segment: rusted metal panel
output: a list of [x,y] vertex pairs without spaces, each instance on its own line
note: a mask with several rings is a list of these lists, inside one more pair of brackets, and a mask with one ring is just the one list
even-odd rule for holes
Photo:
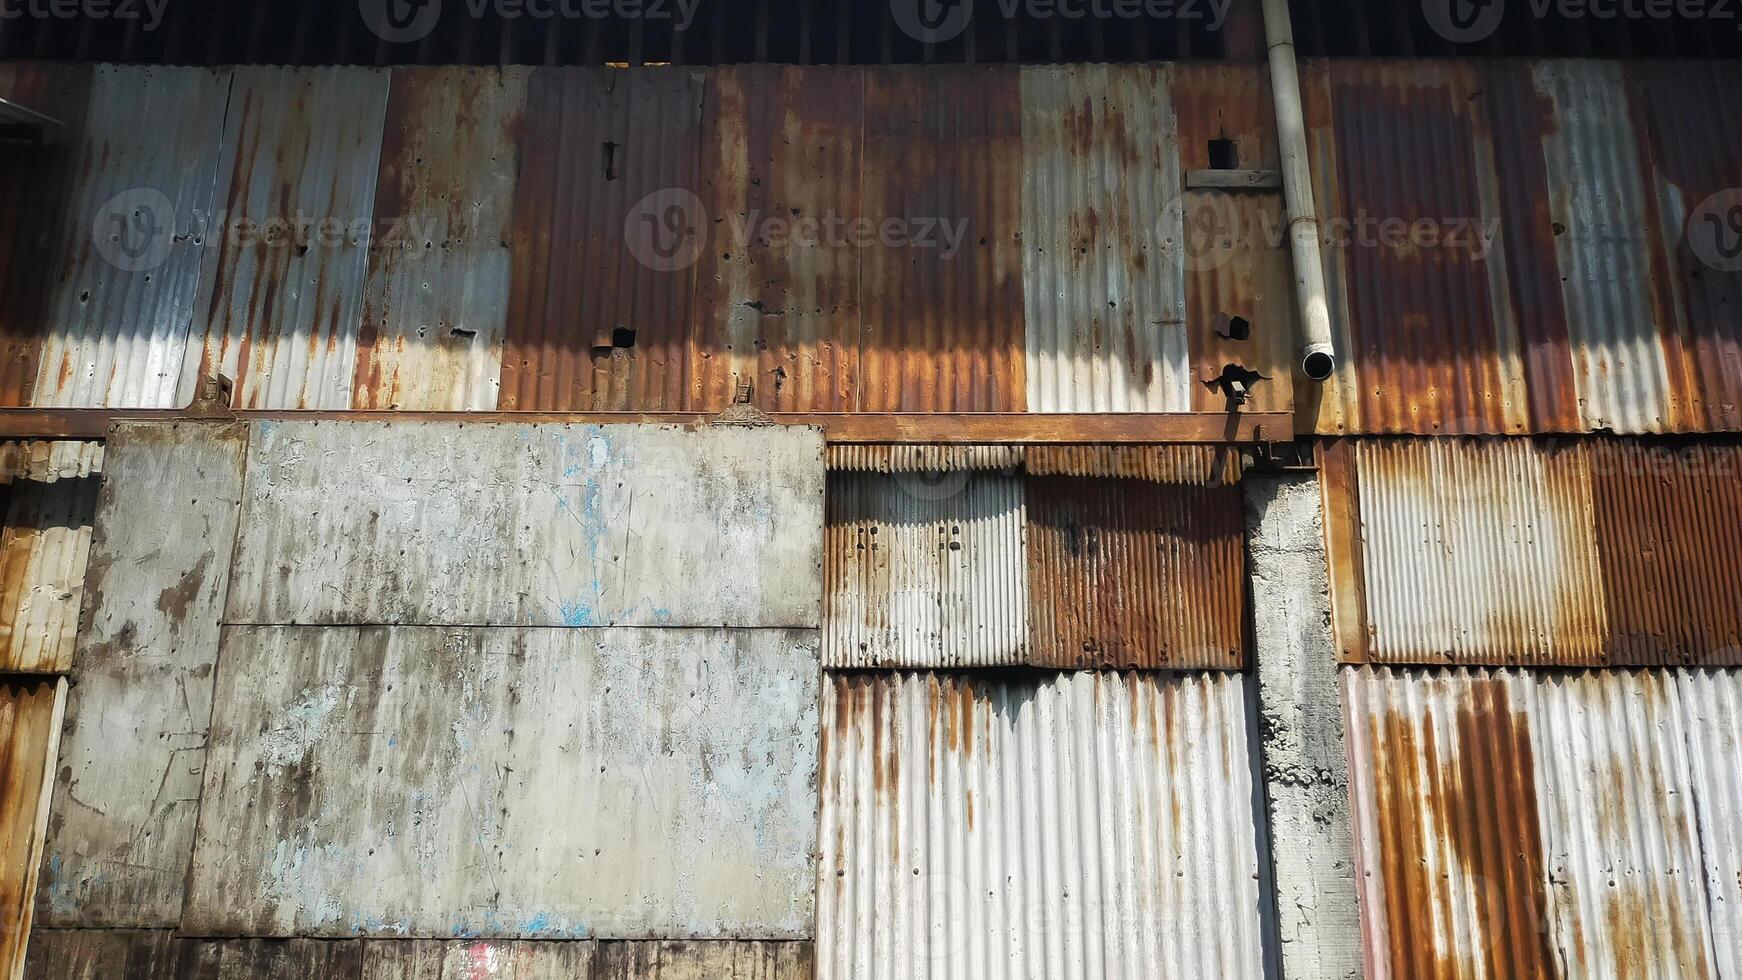
[[1742,445],[1680,447],[1598,442],[1590,445],[1595,537],[1601,558],[1602,586],[1609,616],[1609,655],[1616,662],[1632,664],[1673,663],[1742,664]]
[[1742,819],[1737,818],[1742,812],[1742,763],[1742,672],[1731,670],[1686,670],[1677,672],[1679,692],[1683,704],[1688,756],[1703,860],[1706,893],[1711,912],[1715,975],[1726,979],[1742,975]]
[[1579,447],[1540,449],[1527,440],[1408,440],[1358,443],[1356,449],[1368,653],[1375,662],[1421,663],[1428,662],[1568,664],[1599,663],[1605,660],[1608,622],[1593,516],[1589,456]]
[[1242,498],[1238,488],[1063,476],[1030,476],[1026,482],[1030,644],[1032,662],[1052,667],[1239,668],[1244,664],[1246,595]]
[[832,444],[826,447],[826,465],[830,472],[931,474],[933,479],[941,478],[942,474],[954,471],[995,471],[1014,472],[1023,465],[1024,448],[1019,446],[993,445],[846,445]]
[[709,74],[702,168],[711,231],[698,264],[697,356],[704,376],[703,405],[730,404],[736,384],[752,384],[755,404],[766,411],[853,411],[858,405],[861,310],[860,268],[864,252],[848,223],[883,217],[865,214],[862,200],[865,84],[861,71],[852,68],[751,65],[719,68]]
[[[660,193],[698,189],[704,74],[688,69],[546,69],[535,70],[529,81],[514,210],[512,269],[499,404],[508,410],[681,410],[705,408],[698,395],[694,348],[694,256],[683,251],[707,232],[691,198]],[[631,246],[633,234],[649,235],[656,251],[644,261]]]
[[445,68],[395,70],[391,77],[374,208],[374,234],[365,289],[352,404],[359,409],[448,410],[494,410],[497,406],[509,288],[515,188],[518,179],[520,129],[526,101],[527,69],[491,71]]
[[[1219,376],[1228,364],[1239,364],[1266,376],[1247,405],[1248,410],[1290,412],[1295,408],[1296,375],[1294,365],[1299,333],[1280,192],[1272,191],[1181,191],[1181,253],[1192,376],[1191,405],[1193,411],[1218,412],[1227,410],[1226,398],[1200,383]],[[1242,169],[1280,169],[1269,80],[1263,68],[1253,64],[1183,62],[1170,66],[1179,163],[1183,170],[1206,170],[1219,162],[1210,158],[1211,141],[1229,140],[1236,165]],[[1249,339],[1236,339],[1217,333],[1218,318],[1244,317],[1250,325]]]
[[0,531],[0,669],[21,673],[65,673],[71,666],[102,469],[102,444],[78,442],[27,442],[0,444],[0,476],[6,480],[4,531]]
[[261,423],[253,424],[244,515],[226,622],[257,624],[432,624],[556,626],[759,626],[816,628],[820,623],[824,473],[820,432],[798,427],[593,426],[437,423]]
[[834,676],[825,694],[817,955],[819,977],[870,980],[1055,976],[1146,978],[1264,975],[1258,828],[1248,758],[1252,720],[1240,677],[1215,674],[1072,673],[1005,682],[933,673]]
[[0,681],[0,868],[5,869],[0,875],[0,974],[14,978],[22,974],[33,917],[33,897],[36,890],[66,695],[65,679],[7,677]]
[[[1715,122],[1696,107],[1711,107],[1714,97],[1742,85],[1742,67],[1726,60],[1692,60],[1684,62],[1629,63],[1626,81],[1636,102],[1642,105],[1656,179],[1653,191],[1660,212],[1662,240],[1673,257],[1672,280],[1677,288],[1710,430],[1742,431],[1742,323],[1735,311],[1742,308],[1742,268],[1723,268],[1711,262],[1713,251],[1698,254],[1692,244],[1713,233],[1711,213],[1722,221],[1735,203],[1734,189],[1742,186],[1742,126]],[[1717,212],[1699,210],[1703,202],[1729,191]],[[1734,230],[1724,225],[1722,232],[1729,236]]]
[[1028,408],[1032,411],[1186,411],[1192,407],[1191,364],[1186,323],[1185,272],[1180,252],[1182,212],[1176,197],[1182,185],[1170,71],[1165,65],[1029,67],[1021,70],[1022,150],[1021,236]]
[[942,247],[879,247],[863,250],[860,271],[863,320],[859,409],[863,411],[1021,411],[1026,408],[1023,210],[1023,88],[1018,70],[942,66],[917,69],[865,68],[862,210],[872,221],[949,221],[966,230],[955,254]]
[[[1711,790],[1690,766],[1688,713],[1674,674],[1618,671],[1565,674],[1348,668],[1344,675],[1366,951],[1369,977],[1479,977],[1503,975],[1636,976],[1714,976],[1714,924],[1697,802]],[[1734,770],[1719,776],[1719,784],[1734,782]]]
[[948,667],[1014,665],[1028,661],[1028,578],[1024,554],[1025,516],[1023,479],[1017,474],[958,470],[944,473],[835,473],[829,477],[825,553],[825,665],[831,667]]
[[77,228],[67,218],[74,199],[93,69],[86,65],[52,65],[11,62],[0,66],[0,96],[36,108],[63,122],[61,126],[46,132],[40,144],[10,145],[0,157],[0,226],[9,230],[0,240],[0,406],[30,405],[54,298],[56,282],[45,256],[59,256],[89,240],[89,228]]
[[1536,87],[1552,102],[1552,129],[1543,135],[1553,221],[1565,231],[1556,238],[1583,427],[1629,433],[1687,431],[1705,425],[1703,403],[1671,298],[1656,199],[1646,180],[1650,164],[1622,68],[1617,62],[1547,62],[1535,66]]
[[[1336,62],[1329,67],[1330,109],[1335,136],[1337,207],[1324,225],[1329,248],[1338,252],[1347,295],[1350,341],[1346,356],[1355,363],[1356,390],[1340,393],[1357,399],[1361,430],[1430,433],[1515,433],[1529,431],[1528,407],[1516,325],[1510,318],[1499,263],[1488,261],[1481,223],[1496,215],[1497,203],[1489,198],[1496,185],[1486,119],[1481,117],[1480,81],[1472,66],[1440,63],[1431,71],[1382,63]],[[1437,223],[1434,233],[1391,235],[1374,222],[1398,222],[1407,228],[1422,220]]]
[[509,629],[418,627],[227,627],[183,930],[196,934],[541,938],[802,938],[809,933],[813,904],[819,670],[815,632],[767,630]]
[[1325,454],[1324,487],[1336,628],[1345,662],[1575,665],[1742,664],[1742,616],[1733,597],[1742,593],[1742,447],[1726,444],[1678,446],[1637,441],[1590,438],[1558,443],[1517,440],[1363,440],[1338,445]]
[[50,822],[38,916],[46,926],[82,928],[173,927],[180,921],[183,887],[193,837],[218,641],[242,485],[246,427],[234,424],[120,425],[108,445],[86,584],[87,599],[74,659],[75,673]]
[[212,222],[219,139],[231,78],[228,70],[102,66],[93,70],[88,114],[79,143],[76,175],[63,220],[60,250],[39,255],[50,293],[42,313],[42,350],[31,402],[41,406],[172,407],[175,399],[199,293],[204,251],[199,242]]
[[812,980],[815,974],[814,947],[808,942],[600,942],[595,962],[594,980]]
[[1239,482],[1244,466],[1242,454],[1230,448],[1178,445],[1166,446],[1053,445],[1026,447],[1023,451],[1026,471],[1032,475],[1049,475],[1128,478],[1158,482],[1196,484],[1214,486]]
[[170,930],[127,931],[121,930],[39,930],[32,933],[24,977],[30,980],[175,980],[182,944]]
[[189,354],[183,372],[179,400],[186,405],[200,379],[220,372],[234,380],[237,407],[342,409],[350,407],[374,209],[374,197],[389,84],[386,72],[354,68],[301,69],[252,67],[235,70],[219,163],[217,195],[225,210],[224,226],[207,232],[201,305],[206,327],[203,352]]

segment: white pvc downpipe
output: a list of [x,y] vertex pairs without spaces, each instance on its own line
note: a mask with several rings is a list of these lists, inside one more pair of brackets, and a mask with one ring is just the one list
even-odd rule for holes
[[1321,382],[1329,378],[1336,369],[1336,354],[1332,340],[1324,274],[1320,254],[1320,231],[1315,208],[1300,87],[1288,0],[1264,0],[1262,6],[1280,154],[1285,207],[1287,213],[1297,302],[1302,326],[1300,370],[1311,380]]

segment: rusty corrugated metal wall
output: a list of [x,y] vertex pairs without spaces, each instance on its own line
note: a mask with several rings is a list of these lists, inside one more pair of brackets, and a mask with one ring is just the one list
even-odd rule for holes
[[100,443],[64,442],[0,443],[0,482],[3,486],[4,529],[0,533],[0,671],[36,674],[64,673],[71,669],[102,468],[103,449]]
[[1500,976],[1729,977],[1738,967],[1742,859],[1733,830],[1737,766],[1740,761],[1737,671],[1611,671],[1580,673],[1345,668],[1344,679],[1368,975],[1376,980],[1393,977],[1479,978]]
[[1341,440],[1326,450],[1324,487],[1337,631],[1343,658],[1349,662],[1577,665],[1740,664],[1742,655],[1742,447],[1728,444],[1686,445],[1595,439],[1561,441],[1449,440]]
[[61,724],[66,698],[65,679],[0,677],[0,972],[9,977],[19,975],[34,914],[34,898],[48,816],[48,797],[56,763]]
[[1237,466],[1202,446],[1159,449],[1069,446],[1031,449],[1015,454],[938,450],[920,462],[949,463],[952,456],[1005,464],[999,469],[898,467],[863,450],[836,450],[834,457],[851,468],[830,474],[825,558],[825,663],[831,667],[979,667],[1024,664],[1053,668],[1238,669],[1245,663],[1246,605],[1243,516]]

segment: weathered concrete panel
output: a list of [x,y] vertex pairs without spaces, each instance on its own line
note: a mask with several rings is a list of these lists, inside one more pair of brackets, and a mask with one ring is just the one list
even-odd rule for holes
[[814,975],[814,950],[810,943],[659,942],[655,943],[599,943],[593,980],[810,980]]
[[593,976],[596,944],[591,942],[507,941],[470,940],[466,941],[410,940],[402,941],[370,941],[365,944],[361,974],[362,980],[582,980]]
[[28,980],[174,980],[181,945],[170,930],[131,931],[125,930],[39,930],[31,934],[24,976]]
[[191,850],[218,643],[218,622],[229,578],[225,560],[232,550],[241,491],[246,427],[232,423],[121,424],[109,440],[86,587],[86,607],[78,644],[47,842],[38,917],[44,925],[75,927],[174,927],[180,918],[183,883]]
[[816,634],[804,631],[227,627],[184,931],[200,935],[584,938],[806,938],[813,905],[819,681]]
[[816,627],[820,626],[823,482],[822,437],[816,430],[785,427],[594,426],[439,423],[264,423],[257,423],[250,452],[248,488],[227,621],[244,624],[442,624],[547,626]]

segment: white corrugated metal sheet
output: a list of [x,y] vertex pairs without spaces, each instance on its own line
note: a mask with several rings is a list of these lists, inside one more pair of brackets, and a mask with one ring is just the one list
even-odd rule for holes
[[1735,671],[1546,673],[1348,668],[1344,675],[1369,977],[1473,977],[1533,974],[1628,977],[1734,977],[1736,881],[1737,703],[1742,677]]
[[0,475],[7,481],[4,530],[0,534],[0,667],[9,672],[54,673],[70,670],[82,600],[103,460],[103,444],[80,442],[24,442],[0,444]]
[[1028,640],[1028,578],[1024,547],[1026,517],[1022,477],[997,473],[958,471],[946,473],[834,473],[829,480],[825,562],[828,571],[824,618],[826,624],[825,665],[833,667],[916,666],[985,666],[1026,663]]
[[1264,953],[1257,819],[1250,770],[1250,711],[1239,676],[1075,673],[1004,682],[925,674],[838,676],[825,694],[817,939],[818,975],[825,980],[888,980],[1070,977],[1139,979],[1262,976]]
[[[1036,412],[1096,412],[1191,411],[1191,359],[1185,320],[1182,185],[1169,69],[1164,66],[1084,66],[1024,68],[1021,79],[1023,145],[1021,231],[1026,331],[1027,409]],[[973,234],[1001,235],[1000,229],[976,229]]]
[[219,145],[230,82],[229,70],[104,66],[95,68],[77,181],[68,216],[65,254],[59,258],[32,404],[46,407],[174,407],[207,254],[201,243],[211,231]]
[[686,429],[674,426],[423,423],[265,423],[253,426],[244,514],[227,622],[257,624],[427,624],[434,625],[819,627],[821,612],[823,493],[822,438],[816,429],[783,426]]
[[[1594,525],[1588,458],[1574,447],[1561,452],[1539,452],[1528,440],[1471,442],[1448,440],[1366,441],[1356,444],[1363,588],[1354,590],[1365,603],[1366,637],[1344,637],[1344,648],[1369,648],[1374,661],[1429,662],[1493,657],[1508,663],[1601,663],[1608,624]],[[1334,578],[1339,589],[1350,589],[1346,572]],[[1338,623],[1345,632],[1357,624]]]
[[808,939],[813,915],[819,679],[814,631],[690,629],[531,629],[415,627],[226,627],[183,930],[195,935],[671,939]]

